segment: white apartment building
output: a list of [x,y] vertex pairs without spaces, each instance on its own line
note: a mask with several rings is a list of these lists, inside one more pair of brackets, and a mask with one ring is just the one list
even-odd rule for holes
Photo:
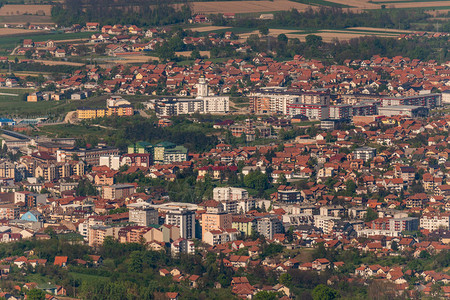
[[139,206],[137,207],[130,207],[129,214],[129,221],[135,223],[139,226],[148,226],[154,224],[158,224],[158,212],[152,207]]
[[340,217],[327,216],[323,215],[315,215],[314,218],[314,226],[322,230],[324,234],[329,234],[333,231],[334,223],[335,225],[335,220],[340,220]]
[[99,163],[100,166],[106,166],[113,170],[119,170],[120,166],[120,156],[118,155],[107,155],[103,156],[100,156]]
[[176,240],[171,244],[171,252],[172,256],[177,256],[181,254],[195,254],[195,246],[193,241],[181,238]]
[[220,202],[230,200],[234,200],[238,201],[248,199],[248,191],[244,189],[240,188],[228,187],[217,187],[213,189],[213,199]]
[[172,210],[166,214],[165,224],[175,225],[180,228],[180,234],[181,238],[190,239],[195,238],[195,212],[191,210],[181,209],[176,210]]
[[426,229],[427,230],[432,231],[440,229],[449,229],[450,225],[450,214],[446,213],[440,214],[434,214],[430,213],[428,214],[424,214],[420,219],[420,228]]

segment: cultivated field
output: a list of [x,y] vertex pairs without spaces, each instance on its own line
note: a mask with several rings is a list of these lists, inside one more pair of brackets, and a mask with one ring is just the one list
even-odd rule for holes
[[41,15],[50,16],[51,14],[51,5],[5,5],[0,8],[0,16],[5,16],[22,15],[26,14],[37,15]]
[[[399,34],[387,33],[376,33],[368,31],[366,32],[361,32],[341,30],[321,30],[314,34],[322,37],[324,42],[331,42],[337,39],[340,41],[347,41],[351,39],[366,36],[389,37],[397,37]],[[292,33],[290,34],[285,34],[290,38],[297,38],[302,41],[305,41],[305,39],[308,34],[300,34]]]
[[409,8],[436,7],[449,7],[450,5],[450,1],[435,1],[427,2],[429,1],[425,1],[421,2],[413,2],[393,3],[386,3],[386,6],[390,8]]
[[370,3],[369,0],[327,0],[330,2],[346,5],[359,9],[378,9],[382,6],[380,4]]
[[450,1],[430,1],[424,0],[426,1],[414,0],[377,0],[372,2],[369,0],[329,0],[327,1],[346,5],[351,6],[358,9],[377,9],[381,8],[381,5],[385,5],[388,8],[426,8],[437,7],[435,8],[444,7],[450,7]]
[[[190,56],[192,52],[193,51],[182,51],[178,52],[175,52],[175,53],[177,56],[190,57]],[[210,55],[210,51],[199,51],[201,56],[207,56],[209,59]]]
[[[274,29],[269,29],[269,35],[275,37],[283,33],[290,38],[297,38],[302,41],[305,41],[306,36],[312,34],[316,35],[321,36],[324,42],[331,42],[336,39],[342,41],[346,41],[355,38],[366,36],[389,37],[397,37],[401,33],[406,33],[406,31],[384,31],[384,29],[374,28],[356,27],[358,28],[354,28],[346,30],[319,30],[313,33],[303,33],[298,30]],[[259,31],[251,31],[253,32],[246,33],[239,35],[239,41],[245,41],[250,35],[254,34],[259,35]]]
[[395,33],[411,33],[416,31],[408,30],[404,30],[392,29],[382,28],[364,27],[349,27],[351,28],[346,28],[350,30],[367,31],[374,31],[380,33],[380,32]]
[[263,0],[261,1],[227,1],[205,2],[192,2],[191,5],[194,13],[208,14],[217,13],[246,13],[269,12],[290,10],[290,9],[294,8],[300,11],[306,10],[309,6],[309,5],[299,3],[286,0],[279,0],[269,1]]
[[0,16],[0,24],[8,24],[13,25],[24,24],[28,23],[36,25],[53,25],[54,23],[51,18],[51,16],[28,15],[14,15],[12,16]]
[[34,60],[34,62],[40,63],[46,65],[60,65],[77,66],[82,66],[86,64],[82,63],[74,62],[65,61],[61,61],[43,60]]
[[16,35],[21,34],[31,34],[39,32],[40,31],[32,30],[23,29],[13,28],[0,28],[0,36]]
[[218,30],[228,29],[232,27],[222,26],[200,26],[202,27],[197,27],[187,28],[190,30],[198,32],[208,32]]

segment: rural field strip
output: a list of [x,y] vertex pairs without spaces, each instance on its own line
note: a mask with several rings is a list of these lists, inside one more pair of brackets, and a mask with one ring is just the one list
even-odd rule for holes
[[265,12],[282,11],[289,10],[294,8],[300,11],[303,11],[310,7],[309,5],[286,0],[279,0],[269,1],[264,0],[260,1],[226,1],[204,2],[192,2],[191,5],[194,13],[254,13]]

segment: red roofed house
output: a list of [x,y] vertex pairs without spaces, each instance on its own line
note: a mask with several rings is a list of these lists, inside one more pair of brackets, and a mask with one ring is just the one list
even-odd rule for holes
[[55,258],[54,265],[56,265],[62,267],[66,267],[68,258],[67,256],[56,256]]

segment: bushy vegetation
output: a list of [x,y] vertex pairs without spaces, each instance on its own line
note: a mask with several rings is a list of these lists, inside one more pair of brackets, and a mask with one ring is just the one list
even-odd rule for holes
[[212,19],[214,25],[225,25],[229,26],[257,28],[264,26],[274,27],[279,26],[302,29],[341,29],[351,27],[373,27],[382,28],[411,29],[412,23],[427,21],[428,16],[423,9],[411,9],[407,10],[395,9],[369,10],[359,13],[340,8],[328,8],[322,7],[319,9],[308,9],[303,12],[293,9],[289,11],[278,12],[274,14],[274,20],[261,20],[251,17],[244,17],[233,19],[224,19],[221,15],[213,16]]
[[124,149],[131,143],[142,140],[155,144],[162,141],[169,141],[179,145],[183,145],[191,151],[196,152],[207,151],[217,144],[217,137],[209,134],[214,131],[211,125],[207,125],[197,124],[183,117],[173,119],[173,126],[165,128],[157,127],[154,119],[147,119],[137,116],[129,117],[106,118],[98,120],[99,124],[116,129],[111,136],[104,138],[112,145]]

